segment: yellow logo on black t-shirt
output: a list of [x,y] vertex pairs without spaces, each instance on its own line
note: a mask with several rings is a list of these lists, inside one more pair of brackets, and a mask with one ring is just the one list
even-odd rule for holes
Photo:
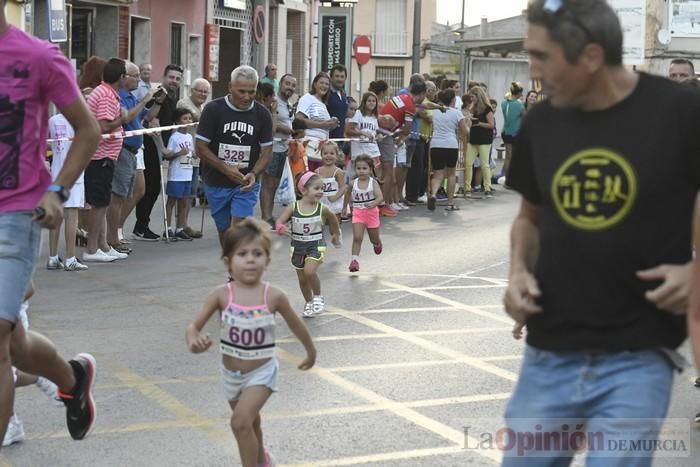
[[637,190],[637,180],[634,170],[624,157],[610,150],[601,148],[593,148],[578,152],[569,158],[554,175],[551,190],[554,203],[558,212],[564,221],[573,227],[584,230],[604,230],[618,223],[628,214],[635,201]]

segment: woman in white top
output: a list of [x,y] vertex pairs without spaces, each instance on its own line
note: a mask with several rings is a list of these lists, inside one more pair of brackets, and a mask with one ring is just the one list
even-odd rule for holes
[[327,140],[329,137],[329,130],[337,128],[340,124],[336,117],[331,117],[326,107],[330,86],[330,76],[325,72],[320,72],[315,77],[312,83],[311,91],[300,98],[297,104],[297,111],[294,117],[305,125],[305,134],[309,139],[306,150],[306,153],[309,160],[309,170],[313,171],[321,165],[321,157],[319,148],[321,140]]
[[428,210],[435,210],[436,194],[441,185],[443,179],[447,176],[448,182],[447,192],[448,198],[448,211],[455,211],[460,209],[453,202],[455,183],[455,172],[458,156],[459,145],[458,134],[462,139],[463,144],[466,148],[469,132],[466,121],[461,111],[454,108],[455,100],[454,90],[448,89],[438,93],[438,102],[448,107],[445,112],[433,112],[433,130],[431,142],[430,155],[433,172],[430,186],[431,194],[428,200]]

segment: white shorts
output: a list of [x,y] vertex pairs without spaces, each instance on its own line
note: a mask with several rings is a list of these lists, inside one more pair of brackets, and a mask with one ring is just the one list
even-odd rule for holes
[[68,200],[64,203],[64,208],[77,208],[81,209],[85,207],[85,187],[84,183],[76,183],[70,190],[70,196]]
[[261,366],[247,373],[243,374],[238,371],[233,371],[226,369],[222,364],[221,369],[223,377],[224,392],[225,396],[228,401],[234,401],[239,399],[243,391],[249,387],[256,386],[261,386],[269,388],[273,392],[277,392],[277,381],[279,369],[279,361],[274,357]]
[[136,170],[145,170],[145,166],[143,150],[143,146],[137,151],[136,156]]

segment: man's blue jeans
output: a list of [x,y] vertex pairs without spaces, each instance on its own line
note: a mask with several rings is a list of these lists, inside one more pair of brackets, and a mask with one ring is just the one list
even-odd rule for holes
[[[538,423],[542,431],[561,431],[562,421],[571,421],[571,432],[575,431],[575,420],[582,420],[585,424],[584,433],[605,433],[606,441],[617,435],[621,438],[656,439],[668,409],[673,379],[673,366],[659,350],[607,353],[559,352],[544,351],[527,346],[518,383],[506,409],[506,425],[516,433],[531,431]],[[575,452],[562,446],[561,450],[533,451],[521,457],[514,452],[506,453],[502,466],[568,466]],[[592,450],[587,452],[587,466],[612,466],[639,467],[651,465],[653,452],[645,457],[630,457],[622,450]],[[648,419],[629,430],[625,428],[630,419]]]

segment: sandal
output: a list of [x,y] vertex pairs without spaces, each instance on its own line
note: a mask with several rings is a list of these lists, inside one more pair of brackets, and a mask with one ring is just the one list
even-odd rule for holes
[[460,209],[459,207],[453,204],[450,204],[449,206],[444,209],[447,211],[459,211]]

